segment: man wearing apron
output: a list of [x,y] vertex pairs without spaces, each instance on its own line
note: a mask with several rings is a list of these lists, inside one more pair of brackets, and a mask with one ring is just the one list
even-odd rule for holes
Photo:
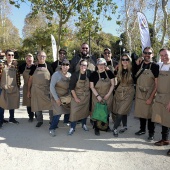
[[9,122],[17,124],[19,123],[14,117],[14,113],[15,109],[19,108],[19,102],[20,96],[19,92],[20,82],[20,77],[17,66],[15,65],[17,65],[15,61],[13,61],[14,59],[14,52],[10,50],[7,50],[6,53],[6,57],[7,61],[4,63],[4,67],[1,74],[0,91],[0,124],[1,128],[4,121],[4,109],[9,110],[10,115],[9,120]]
[[144,60],[141,64],[137,65],[135,65],[137,74],[135,75],[138,75],[141,71],[143,68],[144,70],[140,76],[138,77],[136,87],[135,107],[134,115],[140,119],[140,130],[134,134],[139,136],[145,134],[146,130],[146,122],[148,119],[148,125],[149,135],[148,140],[153,140],[154,138],[154,132],[155,126],[153,122],[151,120],[152,115],[151,113],[151,109],[153,101],[157,88],[157,80],[159,72],[159,66],[151,61],[153,56],[153,49],[150,47],[146,47],[145,49],[144,47],[143,54]]
[[60,70],[61,66],[62,63],[65,58],[68,58],[66,57],[67,53],[66,50],[62,49],[60,49],[59,52],[59,60],[57,60],[51,64],[52,69],[53,67],[53,72]]
[[36,65],[32,65],[31,70],[29,74],[30,75],[28,83],[28,86],[27,97],[31,97],[31,111],[36,113],[38,123],[37,123],[36,127],[40,127],[43,123],[43,116],[42,111],[45,110],[49,110],[50,118],[50,122],[51,122],[53,114],[52,113],[52,107],[50,97],[50,82],[51,76],[53,72],[51,66],[45,63],[47,57],[45,52],[41,51],[42,52],[39,52],[37,56],[38,60],[38,64]]
[[159,72],[158,83],[157,92],[156,96],[155,101],[152,107],[152,121],[158,123],[162,125],[162,139],[154,144],[154,145],[158,146],[169,145],[169,139],[168,141],[170,122],[170,113],[167,108],[167,107],[170,102],[170,86],[169,88],[170,82],[170,51],[166,49],[162,49],[159,51],[161,58],[161,62],[157,64],[159,64]]
[[27,98],[27,94],[28,84],[29,75],[31,68],[31,67],[34,63],[33,64],[34,59],[33,55],[30,53],[28,53],[25,58],[26,62],[27,63],[23,63],[20,67],[19,65],[19,71],[21,75],[22,73],[24,81],[23,90],[23,106],[26,106],[27,107],[27,111],[29,118],[29,120],[27,121],[32,122],[33,120],[34,114],[31,110],[31,99],[29,98]]
[[51,97],[53,112],[53,117],[51,125],[49,129],[49,132],[52,137],[56,136],[55,131],[55,130],[58,126],[59,121],[61,114],[68,115],[70,112],[70,103],[67,103],[63,104],[61,98],[62,97],[69,97],[70,99],[69,90],[69,84],[71,75],[68,71],[70,62],[66,59],[64,59],[61,65],[61,70],[55,72],[52,76],[50,86]]
[[91,71],[95,71],[96,58],[95,57],[89,56],[89,48],[88,44],[84,43],[81,45],[81,47],[80,52],[81,50],[80,54],[74,57],[73,58],[71,61],[71,63],[69,71],[71,73],[75,73],[73,72],[79,71],[80,67],[79,69],[79,64],[80,60],[84,59],[88,61],[88,67],[87,69]]

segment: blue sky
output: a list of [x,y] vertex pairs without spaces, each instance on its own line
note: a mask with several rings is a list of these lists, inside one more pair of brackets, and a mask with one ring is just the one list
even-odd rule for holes
[[[30,4],[28,3],[22,3],[20,8],[19,9],[13,6],[12,5],[11,11],[12,9],[11,13],[10,18],[13,23],[15,27],[19,29],[20,36],[22,37],[22,29],[24,25],[24,20],[26,16],[30,11]],[[116,24],[116,15],[112,15],[112,19],[111,21],[107,21],[106,19],[100,21],[100,23],[102,26],[104,32],[114,34],[112,35],[118,36],[119,36],[119,35],[116,30],[118,29],[118,26]]]

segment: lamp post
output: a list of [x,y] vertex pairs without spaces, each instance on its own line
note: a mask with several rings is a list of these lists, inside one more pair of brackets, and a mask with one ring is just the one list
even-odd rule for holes
[[120,57],[121,55],[121,50],[122,42],[121,39],[119,43],[120,49]]

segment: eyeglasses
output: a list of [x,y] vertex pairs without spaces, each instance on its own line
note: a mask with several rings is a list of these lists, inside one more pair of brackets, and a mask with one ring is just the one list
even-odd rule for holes
[[142,52],[147,55],[147,54],[150,55],[153,53],[151,52]]
[[8,54],[8,56],[14,56],[14,54]]
[[84,67],[82,66],[87,67],[87,65],[81,64],[79,65],[81,66]]
[[67,64],[63,63],[62,66],[69,66],[69,64]]
[[107,55],[108,54],[112,54],[110,52],[106,52],[103,54]]
[[82,49],[87,49],[89,48],[82,47]]
[[120,60],[125,61],[129,61],[128,57],[127,59],[125,59],[121,58],[123,59]]
[[65,53],[58,53],[62,55],[62,54],[65,55],[67,54]]

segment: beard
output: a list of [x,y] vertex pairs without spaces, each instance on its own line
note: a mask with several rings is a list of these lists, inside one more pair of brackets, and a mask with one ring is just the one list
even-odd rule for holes
[[89,52],[84,51],[82,52],[81,53],[83,57],[87,57],[89,53]]

